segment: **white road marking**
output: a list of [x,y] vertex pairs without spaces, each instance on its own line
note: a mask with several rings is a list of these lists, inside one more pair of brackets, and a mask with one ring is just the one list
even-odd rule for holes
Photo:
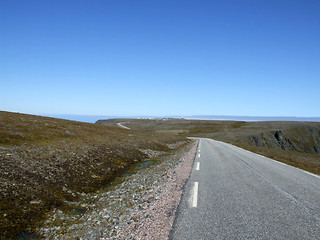
[[318,178],[320,178],[320,176],[309,172],[307,171],[303,171],[306,172],[308,174]]
[[[259,155],[264,158],[269,159],[277,163],[282,165],[291,167],[296,168],[300,170],[302,169],[300,169],[299,168],[286,164],[281,162],[273,159],[272,158],[268,158],[262,155]],[[320,176],[316,174],[314,174],[304,170],[301,171],[303,171],[308,174],[318,178],[320,178]]]
[[200,162],[197,162],[196,169],[196,170],[200,170]]
[[[254,153],[244,149],[241,150],[243,150],[250,154],[257,155],[258,155],[263,158],[270,160],[272,160],[272,161],[285,166],[296,168],[305,172],[306,173],[315,177],[320,178],[320,175],[314,174],[309,172],[296,167],[292,166],[288,164],[286,164],[277,160],[270,158],[267,157],[260,154]],[[236,146],[231,145],[231,146],[236,148],[237,149],[242,149]]]
[[287,166],[287,164],[274,160],[275,161],[280,164],[286,166]]
[[197,207],[198,190],[198,182],[194,182],[193,194],[192,207]]
[[200,152],[198,155],[198,158],[200,158]]

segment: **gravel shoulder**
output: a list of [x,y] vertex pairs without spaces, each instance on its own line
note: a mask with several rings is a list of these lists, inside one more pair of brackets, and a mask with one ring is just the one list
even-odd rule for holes
[[196,152],[198,141],[194,141],[184,146],[178,148],[174,153],[161,155],[161,153],[153,152],[148,152],[149,156],[159,159],[154,162],[147,162],[150,166],[142,168],[136,171],[127,172],[124,177],[115,180],[111,186],[99,192],[92,194],[84,194],[79,201],[70,203],[74,208],[72,211],[64,211],[56,209],[49,213],[45,222],[38,230],[38,234],[47,239],[167,239],[173,224],[177,208],[179,204],[184,184],[189,177]]

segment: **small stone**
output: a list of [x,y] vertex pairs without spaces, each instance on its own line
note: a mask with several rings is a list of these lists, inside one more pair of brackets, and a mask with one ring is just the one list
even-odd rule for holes
[[34,200],[30,201],[30,204],[41,204],[43,202],[40,200]]

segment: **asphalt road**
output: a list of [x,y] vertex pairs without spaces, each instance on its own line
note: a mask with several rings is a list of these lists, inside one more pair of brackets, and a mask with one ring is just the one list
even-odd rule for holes
[[117,125],[121,128],[130,130],[130,128],[123,125],[122,124],[124,123],[117,123]]
[[201,139],[191,175],[186,185],[171,234],[169,239],[287,239],[320,239],[320,176],[312,175],[304,171],[247,151],[229,144],[207,139]]

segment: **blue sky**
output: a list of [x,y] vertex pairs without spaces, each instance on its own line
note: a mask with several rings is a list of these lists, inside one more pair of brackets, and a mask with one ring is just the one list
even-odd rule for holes
[[289,116],[320,117],[320,1],[270,0],[173,1],[157,0],[147,1],[99,0],[42,0],[37,1],[1,0],[0,5],[0,81],[1,85],[0,110],[38,114],[122,115],[210,115]]

